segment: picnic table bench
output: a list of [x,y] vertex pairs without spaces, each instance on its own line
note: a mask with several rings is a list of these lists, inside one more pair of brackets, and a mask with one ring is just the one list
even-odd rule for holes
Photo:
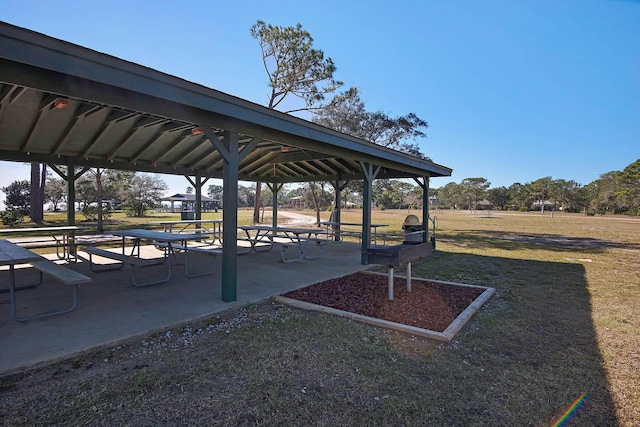
[[[199,240],[203,237],[198,234],[182,234],[140,229],[129,229],[112,231],[113,235],[120,236],[122,240],[122,252],[116,252],[91,246],[84,249],[89,255],[90,269],[95,272],[101,272],[121,269],[125,265],[130,265],[132,269],[131,281],[133,286],[140,287],[163,283],[171,279],[172,262],[167,260],[170,254],[175,254],[174,249],[181,248],[185,255],[185,276],[192,277],[208,274],[212,274],[214,270],[209,270],[203,273],[190,273],[188,266],[188,253],[193,250],[186,242],[190,240]],[[158,279],[153,279],[143,282],[138,279],[138,267],[145,267],[167,263],[166,275]],[[156,247],[165,248],[162,258],[158,259],[140,258],[140,246],[141,240],[150,240]],[[96,268],[93,255],[118,261],[114,266]],[[130,254],[126,254],[126,238],[134,240]],[[216,256],[217,252],[208,251],[209,255]],[[204,252],[201,250],[195,249],[193,251]]]
[[[73,311],[77,305],[77,293],[79,285],[92,282],[91,278],[45,258],[7,240],[0,240],[0,265],[9,265],[10,284],[9,287],[11,310],[11,315],[14,320],[19,321],[25,321],[67,313]],[[15,268],[17,264],[29,264],[39,271],[40,277],[40,284],[43,280],[42,275],[43,273],[61,283],[72,287],[72,302],[70,306],[66,308],[23,317],[18,316],[17,311],[16,292],[27,287],[16,287]]]
[[[130,265],[135,268],[136,267],[155,265],[159,263],[158,260],[141,258],[137,256],[129,255],[100,248],[94,247],[87,247],[83,249],[90,257],[90,269],[94,272],[102,272],[122,269],[124,265]],[[120,262],[114,266],[96,268],[97,264],[93,262],[93,255],[118,261]]]
[[[362,223],[339,222],[331,221],[322,221],[317,224],[325,227],[328,238],[335,238],[336,241],[339,241],[341,236],[357,237],[359,244],[362,238]],[[381,227],[387,227],[387,224],[379,224],[375,223],[369,225],[373,230],[373,235],[372,235],[374,244],[377,244],[378,228]],[[348,229],[344,229],[341,227],[360,227],[360,230]]]

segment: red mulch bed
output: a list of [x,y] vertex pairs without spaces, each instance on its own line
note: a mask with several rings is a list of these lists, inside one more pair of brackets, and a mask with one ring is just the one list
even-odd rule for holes
[[360,273],[355,273],[349,275],[319,283],[284,294],[285,297],[398,323],[439,332],[443,332],[485,289],[480,288],[442,284],[422,280],[412,279],[412,292],[407,292],[405,278],[394,277],[394,298],[391,302],[388,298],[388,276]]

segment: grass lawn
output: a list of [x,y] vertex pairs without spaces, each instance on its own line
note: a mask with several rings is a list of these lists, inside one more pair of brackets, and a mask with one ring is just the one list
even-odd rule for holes
[[[584,392],[588,397],[567,426],[640,426],[640,218],[549,213],[477,213],[444,211],[431,213],[438,217],[437,250],[432,258],[412,264],[414,276],[495,287],[497,292],[449,345],[399,334],[324,314],[299,311],[268,302],[223,313],[203,323],[70,360],[23,375],[0,380],[0,419],[4,425],[239,425],[532,426],[550,425]],[[374,211],[373,221],[391,225],[379,232],[399,232],[407,211]],[[342,211],[343,222],[361,222],[361,211]]]

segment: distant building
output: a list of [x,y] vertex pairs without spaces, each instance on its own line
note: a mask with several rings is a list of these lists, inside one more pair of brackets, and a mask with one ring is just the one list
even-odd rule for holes
[[[175,203],[180,201],[180,210],[184,210],[191,211],[195,210],[195,194],[185,194],[179,193],[171,196],[165,197],[160,200],[170,202],[171,206],[171,211],[174,212],[175,210]],[[221,207],[220,200],[213,199],[209,197],[202,195],[201,198],[201,205],[203,210],[216,210]]]
[[476,209],[479,210],[493,210],[493,204],[489,201],[487,199],[484,199],[476,201]]
[[305,209],[305,204],[301,197],[297,196],[293,197],[291,197],[289,203],[286,207],[288,208],[297,209]]
[[553,203],[547,200],[541,201],[543,200],[537,200],[533,202],[531,206],[531,210],[535,211],[539,211],[542,210],[543,205],[545,210],[553,209],[555,207]]
[[429,202],[429,206],[435,208],[443,207],[444,205],[444,203],[439,200],[437,196],[433,195],[428,197]]

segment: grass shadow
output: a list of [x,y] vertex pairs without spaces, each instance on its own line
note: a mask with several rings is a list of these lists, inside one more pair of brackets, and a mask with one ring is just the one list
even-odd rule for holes
[[448,348],[437,356],[437,364],[425,368],[433,378],[433,384],[446,398],[434,396],[437,400],[457,409],[448,413],[450,425],[468,425],[477,423],[495,425],[548,425],[583,392],[588,393],[588,401],[576,415],[576,425],[618,425],[615,408],[610,394],[601,354],[591,316],[592,310],[584,268],[581,264],[537,261],[441,251],[436,251],[431,259],[413,263],[414,276],[495,287],[497,292],[476,315],[462,335]]
[[598,253],[610,249],[640,250],[640,243],[627,243],[610,240],[587,237],[578,237],[559,234],[538,234],[485,230],[467,230],[460,232],[442,232],[437,236],[437,240],[465,247],[501,249],[506,250],[531,250],[542,249],[550,251],[561,252],[569,250],[580,252]]

